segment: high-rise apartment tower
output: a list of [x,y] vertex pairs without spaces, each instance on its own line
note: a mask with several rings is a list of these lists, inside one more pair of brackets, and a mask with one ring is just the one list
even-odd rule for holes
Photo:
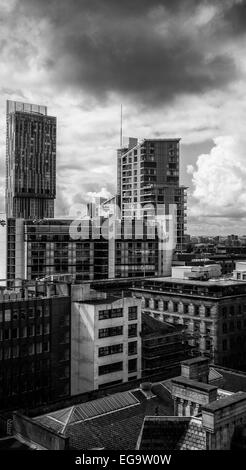
[[47,107],[43,106],[12,101],[8,100],[6,113],[7,121],[6,144],[6,214],[7,218],[22,218],[29,219],[38,218],[54,217],[54,200],[56,196],[56,118],[47,115]]

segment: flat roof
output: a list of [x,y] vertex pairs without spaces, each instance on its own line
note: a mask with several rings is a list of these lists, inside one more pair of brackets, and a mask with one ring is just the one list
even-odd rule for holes
[[[106,304],[110,304],[116,301],[124,299],[125,297],[123,298],[119,296],[117,297],[111,296],[107,298],[98,298],[86,300],[81,300],[77,301],[75,300],[74,302],[86,304],[95,305]],[[132,298],[131,296],[130,298]]]
[[172,378],[172,383],[179,385],[182,385],[200,390],[206,392],[210,392],[216,390],[217,390],[218,387],[206,383],[200,382],[186,378],[185,378],[181,376],[173,379]]
[[210,362],[210,359],[208,358],[199,356],[199,357],[194,358],[185,360],[183,361],[181,361],[181,365],[190,365],[203,362],[206,363]]
[[192,280],[182,279],[170,277],[162,277],[154,278],[154,277],[149,279],[149,280],[157,282],[162,282],[179,284],[183,284],[192,285],[196,284],[199,286],[211,287],[212,286],[232,286],[245,284],[246,287],[246,281],[241,281],[230,279],[226,280],[226,279],[219,278],[214,280],[204,281]]
[[208,411],[215,412],[221,409],[234,404],[241,401],[246,401],[246,392],[238,392],[230,396],[224,397],[226,398],[221,398],[218,400],[216,400],[209,404],[204,406],[202,410]]

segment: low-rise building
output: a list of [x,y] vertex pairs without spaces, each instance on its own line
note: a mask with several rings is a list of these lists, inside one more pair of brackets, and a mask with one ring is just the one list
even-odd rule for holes
[[189,344],[193,347],[195,356],[201,354],[207,356],[216,364],[246,371],[246,282],[220,279],[208,281],[202,281],[166,278],[156,278],[143,281],[136,281],[132,292],[135,297],[142,299],[142,311],[157,317],[162,321],[184,325],[187,331]]

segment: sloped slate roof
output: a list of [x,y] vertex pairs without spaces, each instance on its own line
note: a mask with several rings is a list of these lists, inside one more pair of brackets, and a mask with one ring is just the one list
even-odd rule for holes
[[151,398],[147,398],[141,390],[134,390],[131,392],[124,392],[100,399],[85,403],[44,415],[35,418],[35,421],[60,433],[69,438],[69,444],[71,449],[86,450],[96,448],[131,450],[135,449],[145,416],[152,415],[162,415],[166,416],[172,414],[172,402],[170,398],[165,400],[160,396],[155,396]]
[[163,450],[167,451],[180,450],[205,450],[206,446],[206,434],[203,430],[201,421],[197,418],[183,417],[147,417],[145,420],[143,425],[141,439],[139,448],[142,450]]

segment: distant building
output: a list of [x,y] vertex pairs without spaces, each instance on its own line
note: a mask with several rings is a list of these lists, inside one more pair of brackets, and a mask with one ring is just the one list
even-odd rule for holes
[[236,266],[234,271],[233,272],[233,278],[238,281],[238,280],[245,281],[246,283],[246,261],[240,261],[236,262]]
[[176,324],[184,325],[187,330],[189,344],[194,348],[194,354],[207,355],[214,363],[228,367],[246,370],[246,282],[231,280],[221,280],[201,281],[167,278],[156,279],[136,282],[132,291],[134,295],[142,299],[142,309],[147,313],[157,316],[161,320]]
[[[129,225],[125,226],[125,221],[115,220],[116,229],[120,227],[115,236],[110,236],[110,222],[107,226],[108,220],[99,218],[91,219],[82,219],[83,226],[80,228],[80,221],[65,219],[48,219],[40,220],[8,219],[8,252],[7,277],[9,281],[19,278],[24,279],[31,279],[42,278],[47,275],[68,273],[75,276],[77,281],[113,278],[135,277],[139,276],[143,277],[161,275],[167,275],[171,273],[172,250],[168,249],[160,250],[158,236],[155,228],[152,238],[148,238],[146,227],[144,223],[140,235],[137,221],[133,220],[129,232]],[[75,224],[75,235],[71,237],[70,228],[71,224]]]
[[173,266],[172,269],[172,278],[181,279],[188,279],[207,280],[211,278],[219,278],[221,275],[221,266],[218,264],[205,264],[202,266]]
[[7,100],[6,163],[6,212],[7,218],[33,218],[54,217],[54,200],[56,196],[56,118],[52,117],[47,114],[47,107],[43,106],[12,101]]
[[184,233],[186,225],[186,188],[179,185],[179,145],[180,139],[145,139],[140,142],[130,139],[129,146],[118,150],[117,153],[117,193],[121,199],[121,205],[122,217],[133,217],[138,212],[140,207],[151,205],[156,208],[158,204],[165,207],[165,213],[169,214],[170,205],[176,205],[177,212],[176,213],[177,223],[176,227],[177,249],[182,250],[184,246]]
[[130,297],[122,297],[118,298],[104,294],[85,292],[85,287],[73,286],[72,303],[71,346],[71,394],[74,395],[108,387],[141,378],[141,301]]

